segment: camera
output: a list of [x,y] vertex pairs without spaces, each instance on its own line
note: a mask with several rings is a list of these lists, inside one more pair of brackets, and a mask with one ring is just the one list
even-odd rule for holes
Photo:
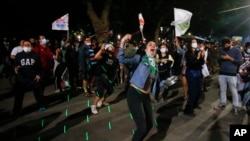
[[107,50],[110,46],[111,48],[112,44],[106,43],[105,46],[105,50]]

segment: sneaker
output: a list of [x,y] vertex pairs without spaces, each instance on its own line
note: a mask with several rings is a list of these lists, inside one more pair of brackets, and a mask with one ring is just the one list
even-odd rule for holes
[[94,105],[91,105],[91,113],[94,114],[98,114],[97,108],[96,107],[98,106]]
[[98,101],[97,104],[98,109],[99,108],[102,107],[102,103],[103,105],[102,101]]
[[218,105],[220,106],[215,106],[214,109],[219,110],[221,110],[225,108],[227,106],[223,105]]
[[60,89],[58,89],[53,92],[55,93],[60,93]]
[[39,110],[39,112],[42,112],[46,110],[46,108],[44,107],[40,107]]
[[233,111],[235,115],[238,115],[238,109],[236,108],[235,107]]
[[244,111],[248,111],[247,110],[246,106],[242,106],[242,108]]
[[107,102],[106,102],[101,103],[105,106],[108,106],[111,105]]

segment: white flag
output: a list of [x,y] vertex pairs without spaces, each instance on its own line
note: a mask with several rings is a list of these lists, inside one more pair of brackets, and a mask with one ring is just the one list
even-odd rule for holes
[[176,37],[179,36],[183,35],[187,31],[190,26],[191,16],[192,18],[192,13],[189,11],[183,9],[175,8],[174,9],[174,21],[170,24],[174,26],[175,26],[175,35]]
[[68,13],[63,16],[59,18],[52,23],[52,30],[67,30],[65,31],[69,30],[69,25],[68,27],[69,23],[68,21],[69,17],[69,14]]

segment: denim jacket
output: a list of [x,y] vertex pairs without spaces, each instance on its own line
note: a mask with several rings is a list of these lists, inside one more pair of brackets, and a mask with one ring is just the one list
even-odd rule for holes
[[[136,69],[135,69],[131,79],[130,78],[130,83],[131,83],[138,87],[139,88],[143,89],[147,79],[149,76],[151,72],[150,66],[146,59],[142,59],[140,62],[140,55],[135,55],[135,56],[130,58],[126,58],[124,55],[124,49],[120,48],[117,57],[118,59],[121,64],[128,64],[128,65],[137,63],[137,65]],[[152,91],[150,92],[153,94],[155,94],[156,88],[156,82],[159,81],[158,70],[157,71],[156,77],[154,82]],[[158,66],[155,67],[158,68]]]

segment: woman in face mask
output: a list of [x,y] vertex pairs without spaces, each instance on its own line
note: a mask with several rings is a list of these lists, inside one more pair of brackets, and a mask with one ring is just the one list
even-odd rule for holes
[[192,39],[188,42],[187,47],[187,52],[185,53],[186,67],[186,73],[185,73],[188,84],[188,97],[186,105],[185,104],[184,114],[190,116],[195,116],[194,112],[194,108],[200,108],[198,105],[198,101],[202,93],[202,76],[201,72],[202,66],[204,63],[204,59],[202,55],[202,52],[197,48],[198,46],[197,41],[196,39]]
[[[174,64],[174,60],[170,53],[169,52],[166,44],[161,44],[160,47],[160,52],[158,52],[156,56],[158,64],[159,76],[160,81],[165,80],[172,75],[172,68]],[[167,99],[168,89],[169,91],[168,87],[164,87],[163,93],[159,96],[160,91],[160,87],[158,84],[157,91],[155,97],[155,98],[158,102],[160,99],[164,101]]]

